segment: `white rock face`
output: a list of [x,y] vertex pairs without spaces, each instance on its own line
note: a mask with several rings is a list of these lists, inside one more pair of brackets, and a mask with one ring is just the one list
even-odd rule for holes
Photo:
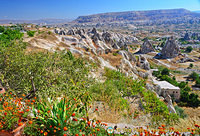
[[109,65],[111,64],[103,59],[104,58],[98,57],[99,62],[100,60],[101,66],[101,67],[105,67],[109,68],[113,70],[116,70],[116,68],[111,65]]
[[89,49],[93,49],[95,53],[96,51],[100,49],[106,51],[104,50],[111,49],[109,50],[116,49],[124,49],[128,50],[128,44],[131,44],[138,41],[138,39],[132,36],[127,35],[123,34],[116,33],[110,32],[98,32],[94,27],[92,30],[78,29],[62,30],[64,29],[55,29],[54,32],[60,36],[62,36],[63,42],[67,44],[68,45],[74,45],[74,46],[78,45],[79,48],[81,44],[82,45],[81,48],[87,49],[84,47],[87,47]]

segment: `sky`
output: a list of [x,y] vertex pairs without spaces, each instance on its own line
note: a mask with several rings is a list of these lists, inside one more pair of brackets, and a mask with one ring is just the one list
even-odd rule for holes
[[98,13],[113,12],[130,11],[145,10],[168,9],[180,8],[184,8],[193,11],[199,10],[200,12],[200,0],[0,0],[0,19],[21,19],[26,20],[45,19],[49,18],[60,19],[74,19],[78,17],[78,16],[94,14]]

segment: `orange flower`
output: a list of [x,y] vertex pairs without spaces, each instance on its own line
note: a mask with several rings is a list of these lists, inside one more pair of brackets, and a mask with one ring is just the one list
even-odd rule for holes
[[75,134],[75,136],[79,136],[79,134]]
[[63,136],[68,136],[65,134],[63,134]]
[[43,133],[43,130],[41,130],[40,133]]
[[21,122],[17,124],[19,125],[17,126],[22,126],[24,124]]
[[100,129],[97,129],[97,131],[100,131]]
[[90,125],[90,121],[88,121],[87,124]]
[[47,136],[49,134],[46,132],[44,132],[44,136]]
[[56,133],[56,130],[54,130],[54,133]]
[[68,130],[67,127],[64,127],[63,130],[66,131]]
[[32,124],[34,122],[30,121],[29,120],[29,124]]

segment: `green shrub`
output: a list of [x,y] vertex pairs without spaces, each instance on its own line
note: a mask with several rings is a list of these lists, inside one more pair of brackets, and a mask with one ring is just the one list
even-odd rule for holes
[[185,51],[189,53],[193,50],[192,46],[188,46]]
[[71,91],[66,91],[71,89],[72,86],[78,82],[89,81],[87,74],[89,70],[90,64],[86,68],[87,63],[81,59],[77,59],[73,57],[73,55],[69,52],[67,53],[63,52],[59,52],[53,53],[45,52],[25,54],[24,43],[18,44],[12,44],[12,47],[0,48],[2,52],[0,55],[0,68],[1,72],[2,80],[4,86],[9,85],[10,88],[15,90],[16,92],[21,94],[24,93],[28,93],[32,91],[36,92],[37,95],[60,95],[63,93],[71,93]]
[[190,78],[194,81],[197,81],[195,80],[199,79],[199,75],[195,72],[194,72],[190,74],[189,77]]
[[190,62],[189,68],[193,68],[194,65],[191,63]]
[[176,111],[180,118],[184,118],[183,119],[187,117],[187,114],[185,114],[183,109],[177,106],[174,107]]
[[189,94],[188,92],[182,90],[181,93],[181,99],[180,97],[181,102],[186,103],[187,106],[192,107],[198,107],[200,104],[200,100],[198,99],[198,95],[197,95],[193,93]]
[[153,71],[152,75],[156,77],[159,77],[161,73],[160,71]]
[[197,79],[196,80],[195,86],[200,87],[200,79],[199,78]]
[[2,26],[0,26],[0,33],[3,33],[5,30],[6,29]]
[[117,56],[119,54],[115,52],[114,51],[113,56]]
[[170,72],[168,68],[164,68],[161,72],[162,75],[169,75],[169,71]]
[[34,37],[34,36],[36,32],[37,31],[27,31],[28,36],[30,37]]

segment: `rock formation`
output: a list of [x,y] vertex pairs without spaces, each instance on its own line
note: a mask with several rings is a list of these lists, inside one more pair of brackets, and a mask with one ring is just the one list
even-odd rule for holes
[[71,29],[65,34],[70,35],[75,35],[75,32]]
[[155,51],[152,45],[146,37],[144,41],[144,42],[140,50],[141,53],[144,54],[151,52],[154,52]]
[[150,65],[146,58],[144,56],[140,55],[138,59],[138,66],[142,68],[142,69],[149,70],[150,70]]
[[172,37],[168,38],[168,39],[166,43],[161,52],[162,59],[163,58],[173,58],[178,56],[179,54],[180,49],[178,44],[177,44],[175,39]]
[[184,40],[190,40],[190,38],[189,33],[185,33]]

